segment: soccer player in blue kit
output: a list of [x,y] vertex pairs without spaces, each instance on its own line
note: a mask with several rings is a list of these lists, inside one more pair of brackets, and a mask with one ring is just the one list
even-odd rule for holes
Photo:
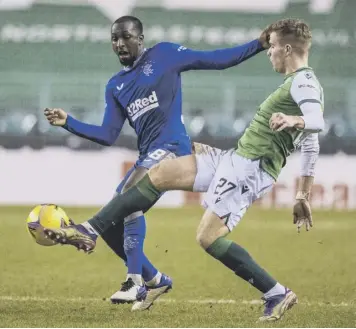
[[[137,134],[139,155],[135,164],[128,172],[115,192],[122,193],[137,183],[153,165],[165,159],[187,155],[192,152],[192,143],[186,131],[182,118],[181,73],[190,70],[221,70],[237,65],[268,48],[267,32],[263,31],[260,38],[236,47],[207,51],[195,51],[173,43],[161,42],[148,49],[144,47],[143,25],[138,18],[131,16],[122,16],[114,22],[111,29],[112,48],[124,68],[112,77],[107,84],[105,94],[106,107],[103,121],[101,126],[86,124],[75,119],[62,109],[54,108],[45,108],[45,115],[52,125],[61,126],[72,133],[100,144],[110,146],[116,141],[126,119]],[[128,268],[127,280],[123,283],[121,289],[111,297],[113,303],[134,302],[132,310],[147,310],[157,298],[172,287],[172,279],[157,270],[143,253],[143,247],[146,229],[144,210],[126,217],[123,226],[118,225],[101,236],[113,251],[125,261]],[[89,224],[77,225],[78,234],[94,236],[95,240],[98,235]],[[78,247],[73,239],[70,243]]]

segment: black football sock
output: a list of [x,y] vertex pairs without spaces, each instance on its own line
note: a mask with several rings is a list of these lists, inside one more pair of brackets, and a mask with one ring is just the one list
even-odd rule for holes
[[113,225],[117,225],[124,220],[125,217],[137,211],[144,210],[148,210],[160,198],[161,192],[153,185],[147,173],[138,183],[123,194],[118,194],[91,219],[88,221],[97,232],[101,235]]
[[277,281],[271,277],[268,273],[255,262],[246,250],[232,241],[226,239],[222,237],[216,240],[213,244],[208,247],[206,251],[212,256],[218,260],[231,270],[235,272],[236,275],[248,282],[263,293],[267,292],[277,284]]

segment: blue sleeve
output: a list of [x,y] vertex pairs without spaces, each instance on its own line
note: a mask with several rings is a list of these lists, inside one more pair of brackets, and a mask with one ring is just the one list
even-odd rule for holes
[[182,72],[190,70],[222,70],[239,64],[264,50],[265,50],[257,39],[242,45],[230,48],[220,49],[208,51],[200,51],[189,49],[179,45],[171,43],[166,43],[166,47],[167,56],[169,53],[170,63],[177,71]]
[[111,88],[107,85],[105,93],[106,106],[103,121],[101,126],[89,124],[80,121],[68,115],[66,123],[63,128],[76,135],[95,142],[102,145],[109,146],[113,144],[116,140],[120,133],[126,118],[123,114],[121,109],[117,103],[115,99]]

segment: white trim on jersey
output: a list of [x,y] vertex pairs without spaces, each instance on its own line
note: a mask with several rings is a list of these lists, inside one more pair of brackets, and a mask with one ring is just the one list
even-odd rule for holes
[[300,117],[304,120],[305,124],[304,130],[313,133],[322,131],[324,129],[323,106],[323,90],[313,73],[309,71],[299,71],[293,79],[290,91],[291,95],[303,114],[304,115]]
[[299,106],[303,114],[304,115],[300,117],[304,120],[305,125],[303,130],[307,132],[314,133],[322,131],[324,129],[325,121],[324,123],[323,112],[321,111],[321,107],[320,103],[311,103],[309,101]]

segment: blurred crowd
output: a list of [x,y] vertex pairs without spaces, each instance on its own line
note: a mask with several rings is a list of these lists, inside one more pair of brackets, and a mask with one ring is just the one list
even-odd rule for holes
[[[0,109],[0,143],[4,148],[13,149],[28,146],[35,149],[39,149],[49,146],[63,146],[78,150],[97,150],[104,147],[71,134],[62,128],[50,126],[45,119],[41,110],[35,110],[12,108],[10,109]],[[220,111],[207,111],[202,108],[185,108],[184,120],[189,134],[194,141],[198,141],[222,148],[234,147],[237,139],[243,132],[255,113],[250,111],[237,111],[232,115],[225,115]],[[347,154],[356,154],[356,122],[353,117],[348,117],[343,110],[338,113],[326,113],[326,128],[320,135],[321,154],[334,154],[338,152],[343,152]],[[88,123],[100,124],[103,116],[103,110],[89,109],[82,107],[73,107],[69,111],[78,119]],[[136,139],[133,129],[126,123],[120,136],[114,146],[119,146],[136,149]]]

